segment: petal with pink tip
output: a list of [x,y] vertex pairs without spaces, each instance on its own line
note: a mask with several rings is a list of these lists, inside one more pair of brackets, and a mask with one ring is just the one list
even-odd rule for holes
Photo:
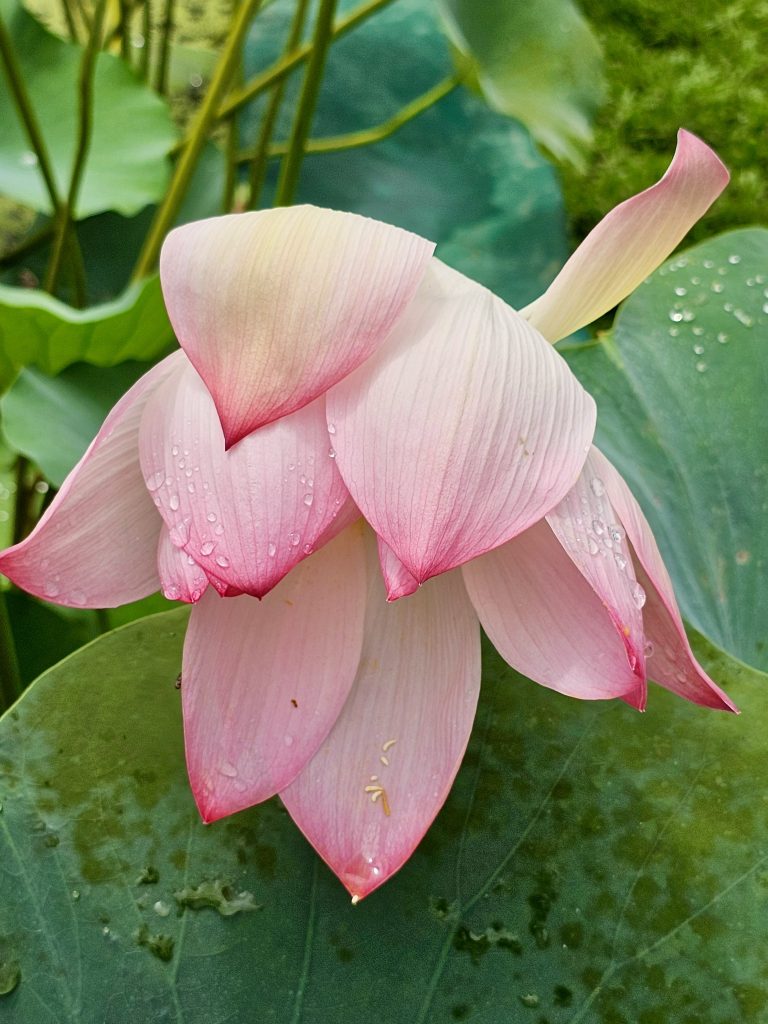
[[581,699],[631,698],[633,705],[643,707],[645,690],[644,678],[631,666],[623,640],[600,598],[570,558],[548,524],[544,520],[511,541],[462,567],[468,593],[487,635],[501,656],[514,668],[540,684]]
[[[371,571],[363,651],[354,688],[329,737],[293,783],[280,794],[293,819],[357,901],[378,887],[405,863],[445,801],[466,748],[476,708],[480,681],[479,627],[459,574],[455,573],[430,582],[416,594],[394,604],[388,603],[377,571]],[[368,554],[373,559],[374,547],[371,540]]]
[[212,590],[193,608],[184,647],[182,694],[187,764],[193,792],[203,820],[209,822],[262,801],[289,784],[322,743],[339,714],[356,675],[362,643],[367,578],[361,525],[355,524],[319,552],[301,564],[261,602],[249,596],[221,599]]
[[314,550],[325,533],[351,501],[329,449],[323,397],[294,413],[255,432],[226,452],[222,430],[211,396],[191,364],[185,373],[170,379],[147,406],[140,430],[141,461],[147,484],[170,531],[171,540],[190,554],[209,577],[216,577],[233,589],[261,598],[294,566]]
[[737,711],[736,706],[705,672],[693,655],[675,597],[671,580],[650,527],[640,507],[623,478],[602,453],[593,448],[592,461],[633,548],[638,580],[645,592],[647,600],[643,609],[645,631],[652,648],[648,668],[650,677],[662,686],[695,703],[721,710]]
[[228,448],[253,430],[303,407],[353,370],[378,348],[416,291],[435,245],[407,231],[357,215],[303,205],[214,218],[178,227],[165,240],[160,261],[161,282],[168,311],[178,339],[210,389],[218,409]]
[[377,538],[380,568],[384,581],[388,601],[393,601],[412,594],[418,589],[419,584],[400,561],[390,547],[381,538]]
[[363,515],[419,583],[506,542],[543,516],[565,495],[577,477],[586,456],[595,423],[595,405],[556,352],[522,318],[487,290],[434,260],[418,294],[384,346],[369,361],[327,394],[328,424],[341,474]]
[[646,643],[641,610],[645,600],[644,590],[635,578],[635,570],[625,533],[612,506],[599,472],[600,465],[592,448],[579,478],[567,495],[547,516],[547,522],[568,556],[599,598],[623,642],[630,665],[639,680],[645,680],[644,653]]
[[0,570],[22,588],[39,597],[63,605],[97,608],[112,607],[144,597],[160,588],[156,566],[156,551],[162,522],[145,487],[139,463],[138,442],[139,424],[145,405],[166,379],[180,372],[186,360],[181,352],[171,355],[143,376],[112,409],[93,442],[67,479],[33,532],[23,541],[0,554]]
[[520,312],[550,341],[555,342],[610,311],[661,264],[720,194],[729,181],[729,173],[715,153],[697,137],[680,129],[675,155],[664,176],[654,185],[617,206],[595,227],[570,258],[545,293]]
[[189,603],[197,603],[208,587],[209,581],[205,573],[192,557],[172,543],[168,530],[164,527],[160,533],[157,551],[157,569],[163,594],[169,600],[178,600]]

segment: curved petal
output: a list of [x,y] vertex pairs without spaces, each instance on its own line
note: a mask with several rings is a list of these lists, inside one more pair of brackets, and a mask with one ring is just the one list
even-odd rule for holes
[[163,594],[169,600],[178,600],[188,603],[197,603],[208,588],[209,581],[205,573],[192,557],[172,543],[168,529],[164,528],[160,531],[157,550],[157,569]]
[[646,597],[644,590],[635,577],[635,569],[624,531],[612,506],[600,473],[594,447],[588,456],[579,479],[569,493],[547,517],[547,522],[568,556],[598,597],[623,642],[630,667],[641,682],[645,680],[645,639],[642,610]]
[[147,406],[141,425],[139,444],[145,480],[171,533],[171,540],[192,556],[210,578],[215,577],[236,590],[261,598],[295,565],[313,551],[324,534],[351,501],[329,449],[323,397],[295,413],[249,435],[235,448],[225,452],[223,432],[211,397],[195,369],[188,364],[186,372],[167,381]]
[[412,594],[417,590],[419,585],[417,581],[408,571],[389,546],[379,537],[377,539],[380,568],[384,581],[388,601],[393,601]]
[[666,173],[656,184],[622,203],[606,215],[581,244],[543,295],[520,312],[548,341],[555,342],[608,312],[630,293],[665,260],[685,235],[716,199],[729,181],[729,173],[715,153],[698,138],[685,130],[679,130],[675,155]]
[[634,551],[638,580],[646,593],[647,601],[643,610],[646,634],[650,642],[648,673],[654,681],[692,702],[721,710],[737,711],[736,706],[712,680],[695,659],[688,641],[669,575],[648,522],[626,483],[616,469],[602,453],[594,448],[592,459]]
[[373,565],[374,549],[372,538],[369,544],[369,586],[364,645],[355,686],[331,734],[293,783],[280,794],[294,821],[351,893],[355,902],[377,888],[404,864],[426,831],[445,800],[462,759],[474,719],[480,683],[480,648],[478,623],[458,573],[435,580],[408,599],[388,605],[379,576]]
[[203,819],[209,822],[262,801],[289,784],[326,737],[344,704],[356,674],[362,645],[366,586],[366,570],[361,526],[354,525],[315,555],[301,564],[261,602],[247,596],[223,600],[211,591],[192,610],[184,648],[182,695],[187,763],[194,796]]
[[330,391],[327,397],[329,431],[343,478],[364,516],[418,582],[454,567],[509,540],[544,515],[564,496],[578,475],[590,443],[595,423],[595,405],[556,352],[517,314],[487,290],[434,260],[422,288],[383,348],[363,366]]
[[138,454],[139,423],[146,403],[168,377],[180,372],[186,360],[180,351],[162,361],[141,378],[113,408],[89,448],[67,479],[33,532],[23,541],[0,554],[0,570],[19,586],[37,596],[62,605],[98,608],[110,607],[140,599],[160,588],[156,567],[156,551],[162,522],[144,485]]
[[602,602],[544,520],[511,541],[462,567],[468,593],[483,627],[497,651],[513,667],[538,683],[570,696],[585,699],[625,698],[635,706],[644,706],[645,680],[631,664],[622,637]]
[[250,432],[306,405],[364,361],[382,342],[414,294],[435,246],[404,230],[356,215],[303,205],[214,218],[182,226],[169,233],[161,252],[160,271],[165,300],[177,337],[211,391],[222,422],[228,448]]

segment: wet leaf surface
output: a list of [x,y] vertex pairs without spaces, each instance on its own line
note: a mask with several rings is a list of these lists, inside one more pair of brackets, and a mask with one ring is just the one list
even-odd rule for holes
[[[139,621],[96,642],[42,676],[0,724],[3,811],[0,815],[0,960],[18,963],[22,978],[4,1000],[5,1020],[24,1024],[108,1019],[112,1023],[182,1021],[204,1024],[253,1019],[315,1022],[387,1019],[412,1021],[569,1022],[756,1022],[768,1008],[765,960],[768,826],[763,797],[752,781],[766,772],[764,677],[720,655],[720,676],[744,710],[740,718],[699,710],[655,689],[645,716],[619,704],[584,704],[532,685],[487,653],[483,696],[472,742],[450,800],[412,859],[392,881],[356,907],[312,852],[276,800],[209,827],[199,823],[184,774],[177,675],[186,614],[179,611]],[[250,912],[226,913],[238,899]]]

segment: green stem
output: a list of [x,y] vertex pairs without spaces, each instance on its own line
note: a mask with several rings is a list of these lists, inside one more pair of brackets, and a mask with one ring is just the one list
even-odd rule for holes
[[100,0],[95,11],[90,34],[80,64],[78,85],[79,103],[78,136],[68,192],[66,200],[58,212],[57,228],[54,240],[51,258],[44,287],[50,292],[54,293],[60,270],[63,253],[69,243],[70,252],[77,243],[71,241],[74,230],[72,222],[92,135],[93,111],[93,83],[96,60],[100,46],[107,0]]
[[320,0],[313,41],[313,49],[309,60],[288,146],[288,151],[282,163],[274,201],[274,206],[288,206],[293,202],[305,153],[305,144],[308,138],[318,99],[327,55],[333,36],[333,21],[337,0]]
[[[266,176],[270,151],[270,145],[284,95],[285,77],[273,86],[266,109],[251,166],[249,180],[249,192],[248,209],[258,208]],[[307,13],[308,0],[297,0],[297,4],[284,51],[284,56],[289,56],[294,53],[299,45]]]
[[[315,154],[339,152],[372,144],[382,140],[396,133],[400,128],[426,111],[451,92],[461,83],[463,76],[457,73],[445,79],[404,107],[388,120],[378,125],[362,130],[341,135],[308,140],[305,146],[305,154]],[[269,157],[281,157],[288,151],[288,143],[275,143],[270,148]],[[240,156],[240,162],[250,159],[248,153]]]
[[19,66],[16,60],[12,41],[0,14],[0,49],[9,85],[30,143],[37,159],[37,165],[44,181],[55,214],[63,204],[60,199],[47,149]]
[[119,0],[119,28],[121,56],[127,63],[130,63],[131,53],[130,37],[131,6],[128,0]]
[[18,455],[16,460],[15,471],[16,492],[13,525],[13,544],[19,543],[27,534],[30,525],[33,490],[29,485],[28,477],[29,463],[24,456]]
[[152,25],[150,0],[144,0],[144,5],[142,15],[142,33],[144,41],[139,63],[139,68],[142,78],[147,82],[149,73],[151,46]]
[[11,706],[24,690],[22,682],[13,634],[7,608],[5,591],[0,590],[0,710],[4,710]]
[[240,58],[240,48],[253,15],[260,5],[261,0],[243,0],[236,13],[231,30],[212,80],[196,116],[190,135],[177,163],[169,189],[162,203],[157,210],[132,275],[133,281],[147,276],[154,270],[164,237],[172,225],[192,177],[198,158],[207,139],[209,131],[216,118],[217,109],[233,72]]
[[170,58],[170,41],[174,26],[174,14],[175,0],[166,0],[163,17],[158,66],[155,85],[156,90],[162,95],[167,94],[167,83]]
[[[291,71],[309,58],[314,48],[314,42],[310,41],[295,50],[293,54],[284,56],[269,68],[253,78],[240,89],[233,91],[219,109],[218,117],[224,119],[288,75]],[[369,0],[334,25],[332,36],[335,41],[390,4],[394,0]]]
[[78,42],[78,34],[72,13],[69,6],[69,0],[60,0],[60,4],[67,26],[70,37],[74,42]]

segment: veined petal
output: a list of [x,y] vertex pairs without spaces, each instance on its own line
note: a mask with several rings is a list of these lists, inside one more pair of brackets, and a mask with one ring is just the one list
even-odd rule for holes
[[644,706],[645,679],[631,664],[623,638],[597,593],[570,558],[546,521],[539,522],[511,541],[462,567],[469,596],[494,647],[509,664],[536,682],[582,700],[621,697],[640,707]]
[[160,533],[157,550],[157,569],[163,594],[168,600],[178,600],[189,603],[197,603],[208,587],[209,581],[205,573],[192,557],[172,543],[168,530],[164,527]]
[[644,588],[647,600],[643,610],[646,635],[650,641],[653,653],[649,655],[648,672],[654,681],[683,697],[696,703],[721,710],[737,711],[736,706],[705,672],[693,655],[675,597],[671,580],[650,527],[640,507],[623,478],[602,453],[593,448],[592,462],[632,545],[639,584]]
[[419,292],[386,343],[371,359],[327,394],[328,426],[342,476],[363,515],[418,582],[461,564],[509,540],[548,512],[568,491],[582,467],[595,425],[595,405],[555,351],[517,314],[488,291],[435,260]]
[[203,820],[209,822],[266,799],[289,784],[326,737],[344,704],[356,674],[362,645],[366,586],[366,570],[361,525],[354,525],[315,555],[301,564],[261,602],[247,595],[223,600],[210,590],[192,610],[184,648],[182,695],[187,762],[192,789]]
[[314,550],[323,535],[351,501],[334,460],[330,459],[324,397],[248,436],[237,447],[226,452],[222,430],[211,396],[194,368],[188,364],[184,373],[169,380],[147,406],[140,430],[141,463],[147,484],[170,531],[171,540],[192,556],[209,577],[215,577],[238,591],[260,597],[268,592],[290,569]]
[[360,216],[307,206],[297,206],[214,218],[178,227],[166,239],[160,258],[161,283],[169,315],[179,340],[211,391],[223,425],[227,448],[257,428],[301,408],[354,369],[377,349],[414,295],[435,245],[407,231]]
[[93,442],[69,476],[32,533],[20,543],[0,554],[0,570],[19,586],[38,597],[64,605],[96,608],[110,607],[137,600],[159,589],[155,555],[162,522],[146,489],[139,464],[138,439],[140,418],[147,402],[165,380],[179,372],[186,360],[180,351],[162,361],[141,378],[112,409]]
[[592,448],[579,478],[567,495],[547,517],[547,522],[568,556],[601,601],[624,645],[629,665],[639,680],[645,681],[645,639],[642,610],[646,594],[635,578],[635,569],[624,531],[612,506],[599,472],[596,450]]
[[419,585],[417,581],[410,573],[388,545],[379,537],[377,539],[380,568],[384,581],[388,601],[393,601],[412,594],[417,590]]
[[[354,687],[330,735],[293,783],[280,794],[294,821],[351,893],[355,902],[381,885],[406,862],[446,799],[464,753],[475,713],[480,681],[480,651],[478,623],[458,572],[434,580],[414,595],[396,603],[388,603],[377,570],[370,573],[363,654]],[[371,539],[368,564],[376,557]]]
[[675,155],[665,174],[656,184],[622,203],[606,215],[581,244],[543,295],[520,312],[549,341],[556,342],[612,309],[661,264],[720,194],[729,181],[729,173],[715,153],[703,142],[687,131],[679,130]]

